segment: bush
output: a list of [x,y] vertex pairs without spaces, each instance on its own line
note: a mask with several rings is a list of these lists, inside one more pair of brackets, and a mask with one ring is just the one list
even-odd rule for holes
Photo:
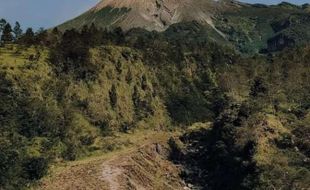
[[64,152],[62,156],[67,160],[73,161],[77,159],[78,155],[79,147],[78,149],[77,145],[72,144],[68,144],[67,147],[66,151]]
[[48,161],[46,158],[42,157],[35,157],[27,159],[23,165],[24,170],[23,170],[25,173],[25,178],[31,180],[37,180],[41,178],[45,175],[47,174],[48,170]]

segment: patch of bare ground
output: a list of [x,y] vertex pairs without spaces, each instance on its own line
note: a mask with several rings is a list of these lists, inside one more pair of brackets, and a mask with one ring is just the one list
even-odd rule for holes
[[46,190],[154,190],[173,190],[182,189],[186,186],[180,176],[181,168],[175,165],[168,159],[169,153],[168,139],[173,135],[171,133],[163,132],[150,132],[152,133],[139,134],[132,135],[132,145],[130,147],[100,156],[69,163],[67,165],[54,168],[50,175],[42,180],[35,189]]

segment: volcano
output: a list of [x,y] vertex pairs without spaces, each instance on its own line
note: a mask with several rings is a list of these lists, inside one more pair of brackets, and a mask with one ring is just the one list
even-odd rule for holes
[[98,27],[111,29],[112,28],[121,27],[124,31],[134,28],[142,28],[151,31],[153,30],[158,31],[164,31],[171,25],[177,23],[191,21],[196,21],[204,24],[209,25],[215,29],[213,22],[213,18],[219,13],[228,9],[236,9],[237,8],[246,5],[235,1],[227,0],[103,0],[91,9],[80,16],[61,25],[60,29],[80,28],[85,25],[89,25],[93,23]]
[[[163,32],[172,27],[190,23],[195,23],[205,28],[204,37],[222,44],[232,44],[239,51],[243,53],[250,54],[271,51],[277,51],[292,46],[304,44],[310,42],[310,8],[309,4],[300,5],[296,5],[288,3],[281,3],[277,5],[249,4],[240,2],[233,0],[103,0],[83,14],[58,26],[61,31],[74,28],[79,30],[85,25],[95,24],[97,28],[112,30],[119,27],[126,32],[134,28],[141,28],[148,31],[154,31]],[[181,28],[177,33],[181,32],[186,33],[187,31]]]

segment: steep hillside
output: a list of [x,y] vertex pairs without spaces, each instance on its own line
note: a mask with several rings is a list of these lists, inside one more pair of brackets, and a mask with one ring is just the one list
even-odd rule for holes
[[[48,34],[48,39],[55,39],[44,46],[42,42],[29,45],[8,43],[0,48],[0,189],[10,190],[25,189],[34,185],[42,178],[44,187],[88,187],[88,181],[96,188],[100,186],[109,188],[109,184],[127,187],[164,188],[180,188],[184,179],[192,188],[228,189],[233,186],[237,189],[261,189],[307,187],[309,183],[309,149],[310,69],[309,65],[310,51],[309,45],[283,50],[283,52],[267,55],[243,56],[225,43],[219,44],[220,34],[211,32],[213,27],[202,25],[198,22],[174,23],[164,32],[151,32],[141,29],[133,29],[125,33],[119,30],[111,31],[100,30],[93,27],[83,27],[83,31],[69,30],[63,33],[56,30]],[[183,137],[170,139],[168,147],[166,142],[157,147],[158,140],[174,131],[194,128],[198,125],[204,128],[188,138],[188,132]],[[133,154],[126,154],[132,145],[144,144],[148,144],[143,150],[136,147]],[[58,166],[83,162],[83,158],[87,163],[75,167],[65,167],[63,171]],[[120,158],[104,159],[118,151],[124,151]],[[104,157],[99,163],[87,158]],[[171,159],[182,166],[182,171],[172,163]],[[155,139],[148,141],[142,137],[149,135]],[[171,149],[171,153],[167,158],[166,149]],[[68,179],[68,183],[59,181],[63,178]],[[106,174],[112,173],[112,178]]]
[[67,29],[72,27],[76,28],[80,28],[85,24],[95,23],[98,27],[109,28],[121,27],[125,30],[138,27],[150,30],[162,31],[168,28],[172,24],[183,22],[191,21],[195,20],[201,23],[207,24],[213,27],[212,17],[218,12],[228,9],[234,9],[239,7],[240,5],[231,1],[217,1],[209,0],[205,1],[201,0],[197,1],[187,0],[127,0],[123,1],[119,0],[104,0],[98,4],[93,8],[81,16],[61,25],[60,28]]
[[195,0],[128,0],[124,1],[118,0],[104,0],[82,15],[59,26],[61,30],[73,28],[81,29],[85,25],[90,25],[93,23],[98,27],[106,28],[111,30],[118,27],[122,28],[125,31],[135,28],[142,28],[151,31],[164,31],[174,24],[194,21],[206,27],[210,28],[209,33],[216,33],[221,36],[220,40],[225,39],[225,43],[234,45],[241,53],[248,54],[262,53],[279,51],[287,47],[292,47],[307,43],[310,39],[309,28],[309,5],[305,5],[299,6],[288,3],[270,6],[258,4],[253,5],[231,1],[222,0],[218,1],[210,0]]
[[246,53],[271,52],[282,50],[287,47],[292,47],[308,43],[310,39],[309,36],[309,18],[310,14],[307,12],[300,6],[289,4],[278,4],[280,5],[271,6],[253,5],[245,7],[241,9],[230,11],[226,11],[216,19],[215,26],[226,35],[228,40],[234,44],[241,52]]
[[1,86],[0,91],[1,97],[0,120],[1,132],[0,145],[1,149],[0,158],[0,169],[1,173],[0,182],[0,189],[20,189],[28,183],[40,178],[46,174],[48,163],[54,160],[72,160],[98,152],[113,150],[119,146],[118,142],[112,141],[110,145],[104,137],[112,135],[116,130],[125,132],[136,128],[145,128],[162,129],[169,125],[169,119],[162,101],[154,91],[153,82],[157,80],[152,72],[140,62],[139,55],[130,49],[114,47],[106,47],[102,49],[91,49],[90,54],[91,64],[96,65],[100,76],[94,81],[75,80],[72,73],[56,77],[54,69],[47,61],[47,53],[39,49],[16,46],[8,46],[0,49],[0,76]]

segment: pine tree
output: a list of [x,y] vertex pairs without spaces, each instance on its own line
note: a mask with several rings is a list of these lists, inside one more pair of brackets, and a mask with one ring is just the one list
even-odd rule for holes
[[29,46],[33,44],[35,41],[35,35],[32,28],[28,28],[26,31],[26,32],[23,37],[23,42],[24,44]]
[[40,45],[45,44],[46,44],[47,38],[48,38],[48,34],[46,30],[45,29],[41,27],[36,33],[36,39],[35,37],[36,43],[37,44],[42,44]]
[[4,28],[7,23],[8,22],[4,19],[1,19],[0,22],[0,32],[1,34]]
[[90,33],[93,34],[97,34],[95,33],[99,32],[95,24],[93,23],[92,23],[89,28]]
[[95,46],[100,44],[101,38],[102,33],[98,30],[94,23],[92,23],[89,28],[89,33],[91,37],[90,40],[89,44],[91,45],[89,46]]
[[57,27],[55,27],[54,29],[53,27],[52,34],[57,35],[61,34],[60,33]]
[[61,38],[61,34],[62,35],[60,31],[59,31],[57,27],[53,28],[52,32],[47,35],[47,44],[45,44],[50,46],[51,45],[53,46],[57,44],[57,42],[59,42]]
[[1,42],[5,43],[9,43],[13,41],[13,37],[11,25],[8,23],[4,26],[4,27],[1,38]]
[[21,37],[23,30],[22,31],[21,26],[19,22],[17,22],[16,21],[15,26],[13,30],[14,36],[15,34],[15,39],[19,39]]
[[84,25],[82,28],[80,35],[82,40],[84,44],[89,46],[90,45],[90,41],[91,37],[89,30],[88,25]]

